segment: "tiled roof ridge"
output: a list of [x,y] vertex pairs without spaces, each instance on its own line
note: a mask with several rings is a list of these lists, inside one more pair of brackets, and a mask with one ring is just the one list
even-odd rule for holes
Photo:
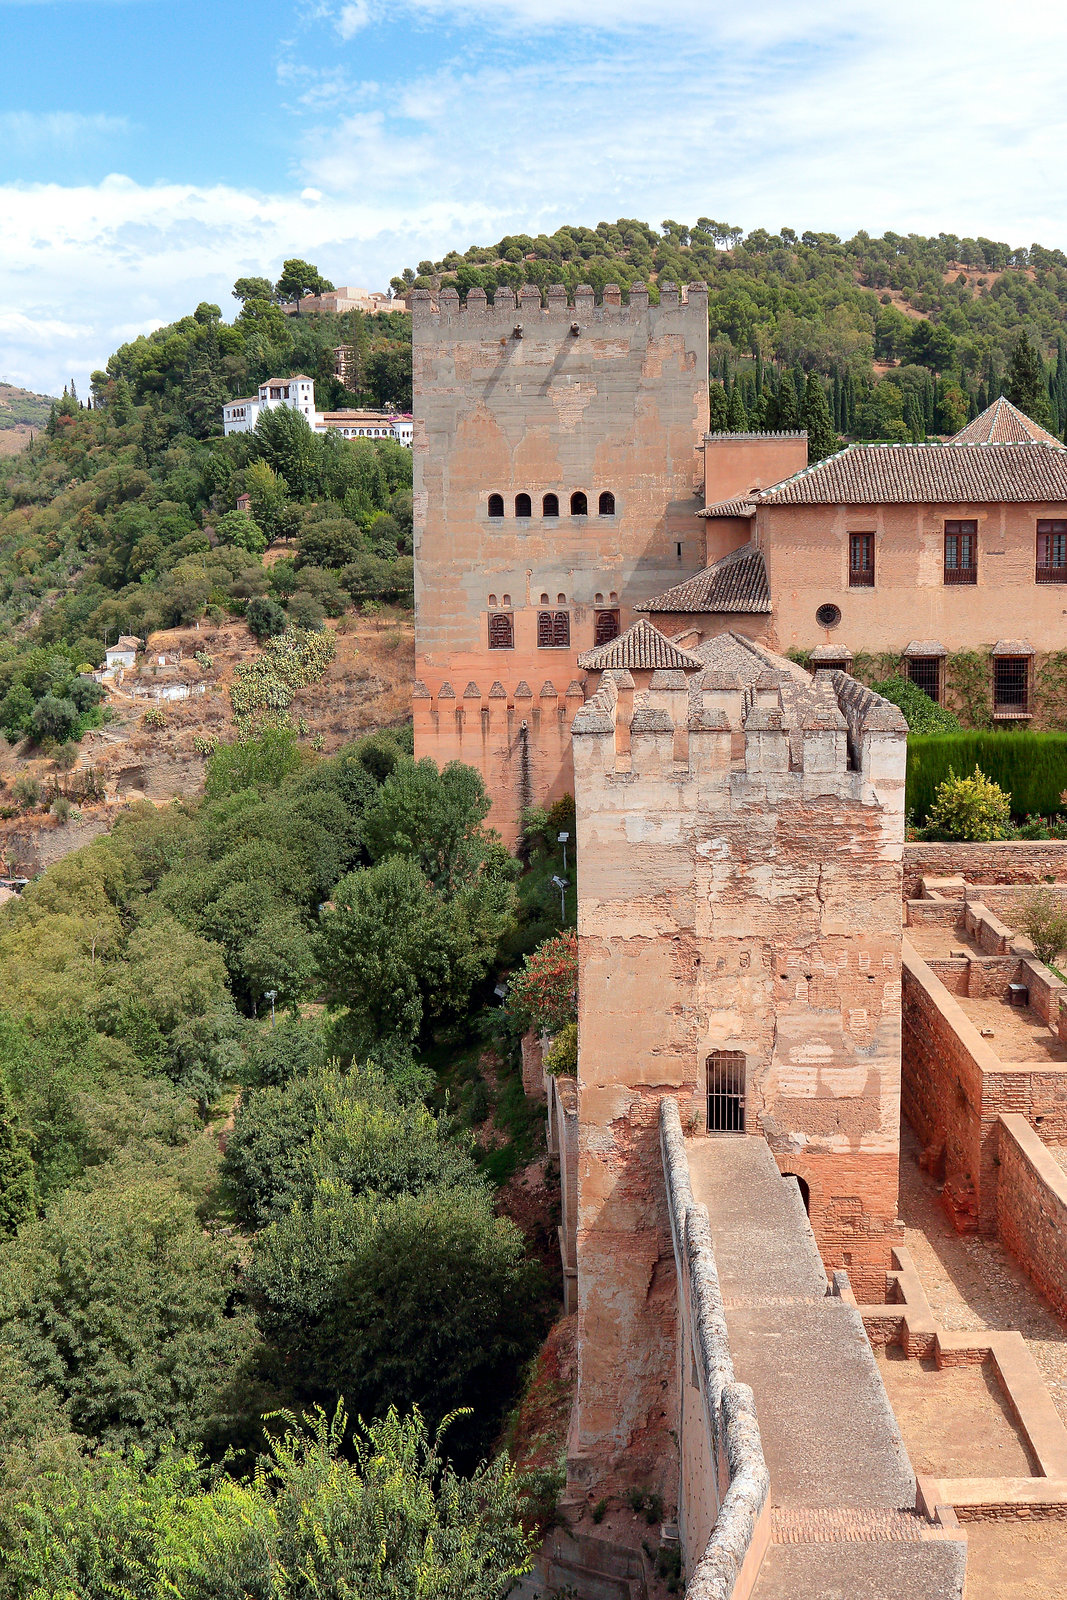
[[758,545],[749,541],[722,556],[700,572],[636,607],[638,611],[664,613],[670,612],[760,614],[771,611],[770,591],[763,554]]
[[703,665],[697,657],[681,649],[651,624],[646,617],[642,617],[627,630],[605,644],[578,655],[578,665],[586,670],[603,671],[611,669],[624,669],[653,670],[667,668],[698,669]]
[[1051,438],[1042,439],[907,443],[875,442],[851,445],[775,484],[753,493],[760,505],[821,504],[1054,502],[1067,500],[1067,449]]

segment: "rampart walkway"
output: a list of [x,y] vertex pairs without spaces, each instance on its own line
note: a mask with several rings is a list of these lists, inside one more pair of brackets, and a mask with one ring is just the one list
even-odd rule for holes
[[[751,1387],[770,1482],[768,1544],[752,1590],[758,1600],[794,1600],[805,1595],[827,1600],[952,1600],[962,1594],[966,1546],[936,1530],[915,1514],[915,1480],[856,1308],[828,1294],[823,1266],[795,1183],[782,1179],[770,1151],[761,1138],[724,1138],[685,1141],[695,1213],[706,1207],[734,1378]],[[700,1595],[698,1570],[689,1594]]]

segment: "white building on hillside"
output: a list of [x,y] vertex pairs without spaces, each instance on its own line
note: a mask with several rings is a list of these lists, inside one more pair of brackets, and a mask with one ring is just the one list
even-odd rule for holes
[[260,385],[257,396],[234,399],[223,406],[224,435],[254,431],[260,412],[282,406],[301,411],[315,432],[338,432],[345,438],[393,439],[409,449],[412,445],[413,421],[410,414],[349,410],[321,414],[315,409],[314,381],[304,374],[286,378],[272,379]]
[[283,406],[302,411],[313,429],[322,430],[324,420],[315,409],[314,381],[306,375],[296,375],[289,377],[271,379],[260,385],[256,397],[240,397],[223,406],[223,420],[224,434],[253,431],[261,411]]

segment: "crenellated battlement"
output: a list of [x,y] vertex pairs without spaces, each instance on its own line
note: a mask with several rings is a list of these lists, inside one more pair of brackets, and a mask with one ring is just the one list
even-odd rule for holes
[[902,810],[907,726],[900,710],[842,672],[817,672],[813,679],[800,667],[736,635],[723,633],[693,652],[707,661],[702,670],[637,671],[603,670],[595,693],[578,709],[572,724],[576,768],[604,779],[662,778],[676,784],[695,780],[740,794],[750,786],[782,796],[831,793],[895,811]]
[[606,284],[599,302],[591,285],[578,285],[572,302],[564,285],[550,285],[544,294],[536,285],[525,285],[517,291],[500,286],[491,301],[480,287],[469,290],[464,302],[452,287],[435,292],[424,288],[413,291],[410,302],[414,329],[450,326],[458,321],[462,326],[506,327],[508,332],[519,337],[539,327],[547,332],[567,322],[577,327],[557,331],[580,332],[583,322],[587,325],[632,324],[652,313],[690,310],[707,314],[708,290],[702,282],[681,287],[669,282],[660,282],[658,306],[651,303],[647,285],[639,282],[632,284],[624,304],[620,285]]

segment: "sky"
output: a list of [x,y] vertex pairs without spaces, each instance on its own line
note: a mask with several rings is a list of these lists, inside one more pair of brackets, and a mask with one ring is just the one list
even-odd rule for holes
[[1067,7],[1044,0],[1009,8],[1000,0],[743,0],[676,0],[662,10],[644,0],[0,0],[0,379],[54,394],[72,377],[80,390],[117,345],[213,300],[233,317],[232,282],[243,274],[277,275],[286,256],[307,258],[334,282],[382,289],[401,268],[510,233],[625,217],[691,222],[702,214],[749,229],[953,233],[1067,248],[1067,96]]

